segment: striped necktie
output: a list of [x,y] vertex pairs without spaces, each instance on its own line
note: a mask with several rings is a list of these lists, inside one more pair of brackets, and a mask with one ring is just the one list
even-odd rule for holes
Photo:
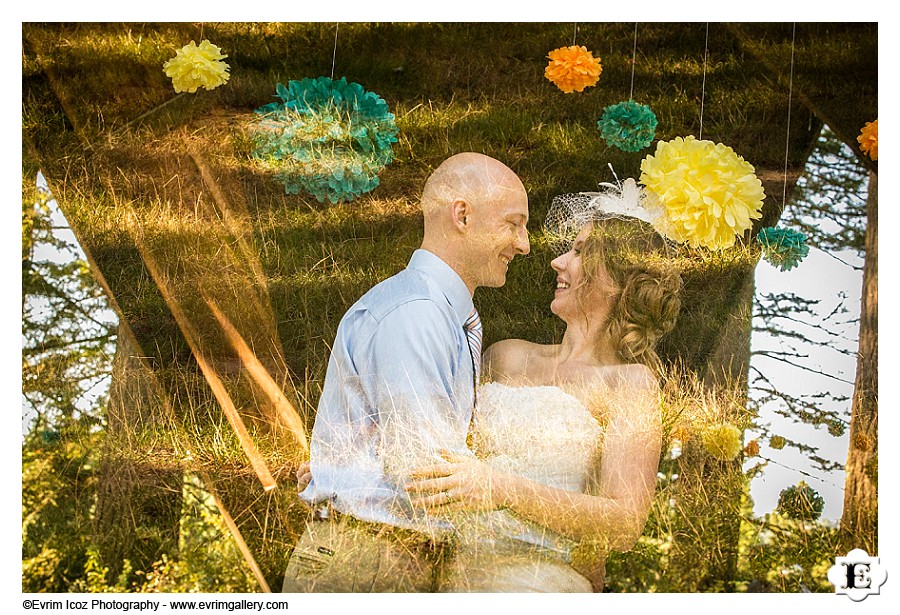
[[474,378],[476,387],[480,377],[481,358],[482,336],[482,324],[477,311],[473,306],[473,310],[465,322],[464,327],[469,345],[470,352],[472,357]]

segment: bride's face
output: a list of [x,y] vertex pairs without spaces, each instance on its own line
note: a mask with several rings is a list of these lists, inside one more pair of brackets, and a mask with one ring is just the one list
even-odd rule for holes
[[593,280],[589,284],[583,268],[582,251],[592,228],[589,224],[577,236],[570,250],[552,261],[551,266],[557,273],[556,289],[550,307],[552,312],[568,323],[580,318],[599,319],[604,320],[609,312],[615,285],[605,268],[601,264]]

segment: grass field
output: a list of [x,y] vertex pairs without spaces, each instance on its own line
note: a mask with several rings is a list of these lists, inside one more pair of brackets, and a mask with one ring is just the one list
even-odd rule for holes
[[[157,405],[121,404],[121,430],[109,438],[125,438],[131,445],[109,449],[117,464],[146,463],[207,470],[270,583],[276,589],[303,514],[294,500],[292,468],[306,455],[274,394],[240,367],[247,361],[211,305],[236,329],[309,429],[338,321],[346,309],[371,286],[401,269],[421,239],[420,189],[429,173],[451,153],[478,151],[503,160],[520,175],[530,196],[532,252],[514,262],[505,288],[479,290],[475,299],[485,325],[485,344],[513,336],[543,343],[559,340],[563,325],[548,312],[555,276],[548,265],[553,253],[541,240],[541,222],[554,195],[594,189],[602,181],[638,176],[640,162],[652,149],[630,154],[607,146],[595,125],[604,107],[632,98],[651,107],[659,120],[658,141],[691,134],[729,145],[755,167],[767,192],[764,221],[773,224],[823,122],[852,139],[863,123],[877,117],[877,30],[874,24],[797,24],[791,74],[791,24],[711,24],[707,24],[644,23],[606,23],[579,24],[576,38],[602,59],[600,83],[582,93],[563,94],[543,76],[548,51],[572,43],[572,23],[345,23],[328,23],[23,24],[23,178],[41,169],[111,297],[123,324],[119,337],[132,340],[134,399],[166,399]],[[253,162],[248,127],[257,108],[274,100],[276,83],[331,74],[334,56],[334,73],[384,97],[396,119],[399,140],[375,190],[349,203],[323,204],[308,195],[287,195],[279,182]],[[748,300],[752,300],[752,273],[760,254],[750,244],[715,256],[698,250],[684,254],[685,310],[677,329],[663,344],[662,353],[712,382],[723,368],[740,383],[749,346]],[[232,78],[216,90],[176,94],[161,67],[182,45],[207,38],[226,52]],[[247,460],[256,454],[279,488],[265,492]],[[222,390],[248,428],[241,438],[223,405]],[[155,489],[135,479],[120,486],[119,499],[135,489]],[[209,372],[222,382],[220,393],[211,385]],[[737,408],[734,421],[747,421]]]

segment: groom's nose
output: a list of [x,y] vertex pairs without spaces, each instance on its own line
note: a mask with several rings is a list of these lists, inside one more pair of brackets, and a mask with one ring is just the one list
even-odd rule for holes
[[530,244],[527,229],[523,226],[517,235],[515,244],[514,245],[515,249],[520,253],[524,255],[528,254],[530,251]]

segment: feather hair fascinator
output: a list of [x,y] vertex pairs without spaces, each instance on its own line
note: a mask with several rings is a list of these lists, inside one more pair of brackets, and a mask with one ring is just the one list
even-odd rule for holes
[[589,208],[593,210],[597,217],[637,218],[655,226],[662,213],[661,205],[655,195],[636,183],[634,179],[630,178],[619,184],[605,183],[598,184],[605,191],[582,193],[591,198]]
[[666,221],[661,204],[655,194],[637,184],[634,179],[628,178],[624,182],[599,184],[600,191],[558,195],[553,199],[544,224],[545,237],[555,251],[566,251],[585,224],[609,218],[626,219],[638,219],[651,225],[662,237],[666,239],[665,226]]

